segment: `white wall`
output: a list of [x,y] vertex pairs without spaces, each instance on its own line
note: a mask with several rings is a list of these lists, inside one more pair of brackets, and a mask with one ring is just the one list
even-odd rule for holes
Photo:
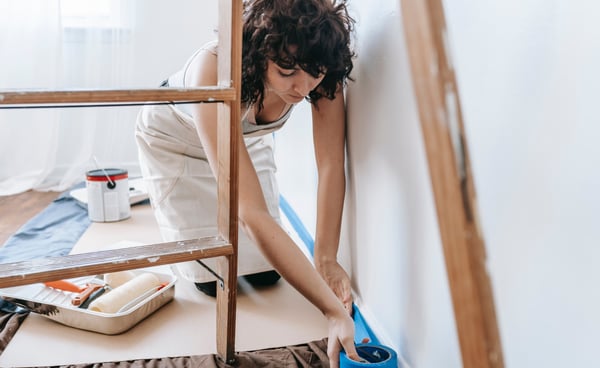
[[[399,1],[386,0],[353,1],[351,5],[352,14],[357,22],[356,46],[357,58],[348,91],[348,185],[341,249],[342,262],[351,275],[358,305],[363,315],[382,343],[389,345],[415,367],[458,367],[460,360],[432,196],[410,76],[399,11]],[[277,152],[281,190],[314,235],[314,174],[310,132],[305,128],[311,119],[304,108],[296,112],[286,128],[277,133]]]
[[494,284],[507,367],[588,367],[597,365],[596,345],[600,339],[600,293],[599,289],[600,233],[597,220],[600,209],[600,174],[597,168],[600,155],[600,120],[596,109],[600,88],[600,28],[595,20],[600,8],[599,3],[584,1],[479,1],[447,0],[446,5],[449,28],[456,63],[481,210],[482,223],[489,250],[489,263]]
[[[507,367],[588,367],[595,363],[594,346],[600,339],[598,309],[600,302],[598,261],[600,249],[596,244],[600,236],[594,216],[600,209],[598,162],[600,130],[593,100],[599,95],[598,77],[600,28],[594,26],[593,16],[600,6],[587,2],[475,2],[450,0],[445,3],[478,194],[482,221]],[[385,0],[373,1],[353,0],[358,26],[356,78],[349,91],[349,142],[350,176],[345,227],[346,240],[352,256],[351,271],[362,310],[383,340],[399,350],[412,367],[459,367],[460,361],[436,221],[408,67],[398,1]]]
[[411,81],[398,1],[378,0],[374,1],[353,1],[357,22],[357,49],[358,57],[354,74],[355,82],[350,86],[348,100],[348,148],[350,173],[345,232],[352,256],[352,273],[360,308],[383,342],[395,349],[414,367],[457,367],[460,362],[447,283],[424,150]]
[[154,0],[137,0],[139,5],[136,9],[136,38],[134,54],[136,56],[137,66],[134,73],[136,85],[147,87],[155,87],[155,81],[168,76],[179,69],[191,54],[206,42],[216,38],[215,30],[218,26],[218,1],[207,1],[173,0],[168,1]]
[[[597,367],[596,347],[600,339],[600,257],[598,215],[600,211],[600,143],[600,119],[595,107],[600,91],[600,28],[595,20],[600,4],[582,0],[527,1],[445,0],[445,8],[471,156],[506,366],[512,368]],[[412,368],[461,367],[461,362],[426,162],[411,82],[398,0],[353,0],[351,4],[357,21],[357,58],[348,97],[349,183],[344,224],[343,254],[348,254],[347,267],[351,274],[361,310],[382,341],[399,351]],[[304,170],[301,185],[295,189],[291,180],[282,180],[282,190],[310,211],[306,198],[315,194]],[[279,135],[288,152],[301,152],[310,142],[296,129],[291,136]],[[298,175],[286,160],[310,159],[299,154],[281,159],[280,175]],[[312,230],[311,213],[302,215]]]

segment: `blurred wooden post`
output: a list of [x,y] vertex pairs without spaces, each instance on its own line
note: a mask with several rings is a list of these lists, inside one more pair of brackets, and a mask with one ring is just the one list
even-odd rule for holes
[[484,243],[479,226],[475,190],[471,170],[456,80],[449,53],[442,0],[401,0],[402,16],[412,73],[412,81],[415,91],[436,206],[438,221],[444,252],[463,364],[467,368],[502,368],[504,364],[491,284],[486,268],[486,257]]

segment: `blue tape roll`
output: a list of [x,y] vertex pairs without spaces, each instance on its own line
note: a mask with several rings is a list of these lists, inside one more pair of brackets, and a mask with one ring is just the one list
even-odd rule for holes
[[397,355],[395,351],[386,346],[374,344],[370,344],[357,344],[356,349],[358,354],[365,362],[361,362],[352,360],[342,351],[340,354],[340,368],[372,367],[389,368],[398,368],[398,362]]

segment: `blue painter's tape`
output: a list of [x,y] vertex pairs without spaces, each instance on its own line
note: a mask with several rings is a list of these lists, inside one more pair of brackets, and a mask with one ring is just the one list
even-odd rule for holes
[[353,304],[353,316],[355,327],[355,344],[361,344],[365,338],[369,340],[367,341],[372,344],[380,344],[379,340],[370,328],[364,319],[357,306]]
[[[314,256],[314,241],[308,231],[303,224],[299,217],[288,202],[283,195],[280,195],[280,207],[286,217],[312,256]],[[353,304],[353,316],[355,323],[355,344],[361,344],[366,337],[371,344],[380,344],[376,336],[366,323],[357,306]]]
[[307,248],[310,254],[314,256],[314,241],[308,231],[303,224],[299,217],[288,202],[283,195],[280,195],[280,207],[283,212],[294,229]]
[[398,360],[396,352],[388,347],[383,345],[369,343],[367,344],[360,344],[356,345],[356,349],[359,356],[362,360],[361,362],[352,360],[346,356],[343,350],[340,354],[340,368],[374,367],[383,368],[398,368]]

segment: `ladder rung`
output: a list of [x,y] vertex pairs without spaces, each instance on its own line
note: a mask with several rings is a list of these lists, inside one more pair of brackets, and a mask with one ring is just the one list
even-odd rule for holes
[[126,90],[13,90],[0,90],[0,109],[4,105],[43,104],[74,104],[97,103],[121,103],[144,102],[220,102],[233,101],[235,97],[235,89],[228,87],[209,86],[203,87],[183,89],[175,88],[138,89]]
[[160,243],[108,250],[53,257],[49,257],[20,262],[0,264],[0,288],[23,285],[40,282],[106,273],[175,263],[200,259],[232,255],[233,251],[232,245],[219,237],[207,237],[180,241]]

